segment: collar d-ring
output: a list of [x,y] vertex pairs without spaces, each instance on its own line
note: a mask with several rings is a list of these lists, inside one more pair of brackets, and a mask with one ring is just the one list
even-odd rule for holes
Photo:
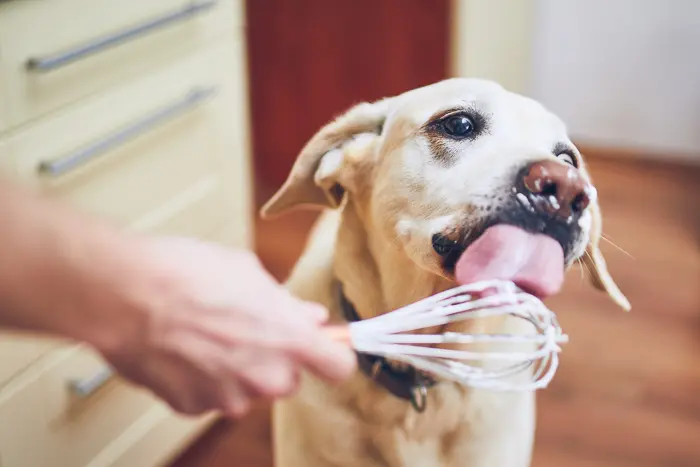
[[419,413],[424,412],[427,404],[427,390],[426,386],[423,382],[419,382],[416,386],[412,388],[410,401],[415,410]]
[[383,362],[382,360],[378,360],[372,365],[371,369],[371,373],[370,374],[372,379],[376,379],[377,377],[383,369]]

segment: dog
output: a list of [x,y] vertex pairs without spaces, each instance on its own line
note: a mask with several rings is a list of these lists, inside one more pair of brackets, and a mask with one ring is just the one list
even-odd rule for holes
[[[543,297],[558,291],[557,276],[547,282],[548,271],[567,270],[576,260],[584,262],[593,286],[605,292],[619,306],[628,311],[631,305],[612,279],[598,245],[601,234],[601,211],[583,157],[568,136],[564,122],[535,100],[509,91],[497,83],[483,79],[452,78],[373,102],[359,103],[319,130],[302,149],[285,183],[260,210],[264,220],[298,209],[322,209],[304,250],[285,284],[299,298],[320,303],[330,309],[332,324],[377,316],[456,285],[455,264],[474,247],[473,262],[470,278],[506,273],[519,249],[511,251],[511,229],[536,238],[554,253],[535,252],[527,259],[533,264],[519,279],[526,290]],[[309,375],[302,376],[297,394],[276,403],[273,409],[274,458],[276,467],[405,467],[412,466],[525,467],[530,465],[535,427],[535,398],[533,392],[499,392],[466,388],[447,381],[434,381],[406,366],[360,356],[360,371],[340,387],[330,387]],[[515,325],[502,321],[474,323],[482,332],[509,332]],[[509,251],[506,258],[498,258],[500,251]]]

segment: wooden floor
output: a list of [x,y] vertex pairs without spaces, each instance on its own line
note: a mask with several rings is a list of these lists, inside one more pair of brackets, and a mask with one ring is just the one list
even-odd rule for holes
[[[590,162],[603,206],[605,235],[628,253],[624,253],[607,242],[603,246],[611,271],[633,305],[632,313],[621,312],[583,280],[579,270],[571,270],[563,293],[549,302],[572,339],[563,351],[560,369],[549,389],[540,392],[536,444],[533,467],[700,467],[700,170],[625,163],[596,158]],[[268,407],[261,407],[239,423],[220,422],[171,467],[271,466],[270,440]],[[313,216],[299,215],[258,225],[258,252],[269,269],[279,278],[284,277],[300,251]]]

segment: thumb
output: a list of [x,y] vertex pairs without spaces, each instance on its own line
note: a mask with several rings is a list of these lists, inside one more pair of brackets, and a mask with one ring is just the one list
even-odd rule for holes
[[316,324],[325,324],[329,317],[329,311],[325,306],[317,302],[300,299],[292,294],[288,289],[282,288],[281,290],[282,294],[280,302],[286,305],[289,311],[293,311],[297,314],[301,314],[300,319],[307,319]]
[[323,324],[327,322],[329,315],[329,313],[326,307],[318,303],[314,302],[303,302],[302,305],[311,320],[318,324]]

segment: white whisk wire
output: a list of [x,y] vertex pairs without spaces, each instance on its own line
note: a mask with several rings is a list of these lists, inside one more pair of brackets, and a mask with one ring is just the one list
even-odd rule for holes
[[[456,287],[374,318],[350,323],[350,339],[354,350],[409,364],[421,371],[475,388],[510,391],[530,391],[547,387],[558,369],[560,344],[568,342],[568,336],[563,333],[554,313],[537,298],[523,291],[510,281],[491,280]],[[435,328],[461,321],[497,317],[507,316],[524,320],[531,324],[536,332],[529,334],[501,334],[467,333],[451,331],[440,333],[407,333],[421,329]],[[471,346],[526,345],[532,350],[510,350],[454,349],[431,346],[444,344]]]

